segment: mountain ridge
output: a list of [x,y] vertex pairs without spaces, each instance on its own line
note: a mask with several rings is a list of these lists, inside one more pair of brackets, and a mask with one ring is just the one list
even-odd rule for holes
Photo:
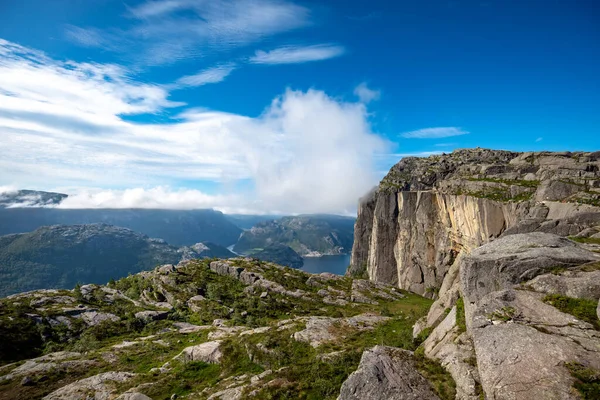
[[0,296],[28,290],[41,289],[69,289],[82,282],[100,284],[105,283],[110,279],[122,277],[166,263],[177,263],[182,260],[197,258],[234,257],[235,255],[221,246],[199,243],[189,247],[181,247],[171,246],[161,239],[155,239],[126,228],[99,223],[83,225],[56,225],[39,228],[33,232],[0,236]]

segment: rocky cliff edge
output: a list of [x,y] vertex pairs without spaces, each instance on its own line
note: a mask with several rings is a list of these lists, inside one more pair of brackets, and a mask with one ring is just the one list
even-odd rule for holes
[[600,152],[520,153],[470,148],[427,158],[405,158],[395,165],[374,191],[361,200],[355,231],[355,240],[349,274],[396,286],[436,299],[427,315],[415,324],[413,334],[424,341],[417,351],[441,363],[456,381],[456,399],[520,400],[533,399],[593,399],[600,398],[600,235]]

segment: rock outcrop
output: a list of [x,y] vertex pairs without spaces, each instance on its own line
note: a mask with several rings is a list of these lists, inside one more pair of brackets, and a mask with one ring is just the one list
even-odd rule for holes
[[44,397],[44,400],[86,400],[90,398],[101,400],[110,399],[112,393],[116,392],[116,385],[121,382],[127,381],[135,376],[135,374],[123,372],[107,372],[80,380],[61,388]]
[[371,280],[397,285],[401,288],[432,297],[438,292],[448,271],[461,253],[466,253],[503,234],[538,231],[557,234],[563,236],[576,235],[586,229],[600,225],[600,152],[592,153],[519,153],[479,149],[471,149],[422,159],[411,157],[405,158],[395,165],[381,182],[377,190],[361,200],[355,230],[355,239],[349,273],[358,276],[367,275]]
[[430,383],[417,370],[413,356],[411,352],[390,347],[380,346],[375,347],[363,353],[358,369],[349,376],[342,386],[338,400],[376,400],[380,399],[399,400],[439,400]]
[[594,318],[600,314],[600,278],[600,153],[520,153],[475,149],[425,159],[407,158],[398,163],[382,181],[378,189],[362,200],[355,229],[355,244],[348,274],[394,285],[436,299],[427,316],[414,325],[414,338],[426,337],[421,347],[426,357],[437,360],[453,377],[456,383],[456,399],[476,400],[484,397],[489,400],[579,399],[582,388],[576,370],[581,369],[591,376],[598,376],[600,369],[600,322]]
[[220,348],[222,341],[213,341],[200,344],[201,345],[192,346],[185,348],[175,359],[183,362],[200,361],[207,363],[212,363],[217,364],[220,362],[222,355]]

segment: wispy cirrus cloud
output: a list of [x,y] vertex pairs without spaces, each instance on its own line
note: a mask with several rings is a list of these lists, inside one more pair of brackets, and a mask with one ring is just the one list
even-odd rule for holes
[[137,6],[128,8],[131,16],[139,19],[150,18],[168,14],[191,5],[189,1],[175,0],[168,0],[158,1],[155,0],[142,3]]
[[65,34],[68,39],[85,47],[109,47],[109,43],[104,35],[99,30],[92,28],[84,28],[71,25],[67,25],[65,28]]
[[402,133],[401,136],[405,138],[425,139],[436,138],[441,138],[457,136],[469,134],[469,132],[457,127],[436,127],[434,128],[426,128],[408,132]]
[[286,0],[215,0],[207,1],[185,0],[155,0],[144,2],[128,9],[126,22],[120,28],[108,27],[101,30],[93,28],[83,28],[69,25],[65,29],[65,36],[80,46],[95,47],[118,52],[125,58],[149,66],[165,65],[188,59],[199,58],[212,53],[256,43],[269,37],[311,25],[309,9]]
[[[287,213],[348,212],[356,208],[355,201],[376,182],[375,155],[386,151],[386,143],[371,131],[365,104],[341,101],[317,90],[301,91],[288,90],[273,100],[258,117],[207,110],[186,108],[186,104],[170,101],[168,86],[137,82],[122,66],[56,61],[40,52],[0,40],[0,130],[4,138],[0,143],[0,183],[46,189],[68,186],[94,189],[80,190],[72,206],[130,206],[134,204],[176,208],[184,206],[179,197],[185,198],[185,208],[211,207]],[[232,196],[222,193],[206,193],[193,189],[181,189],[176,186],[183,181],[188,185],[207,181],[226,184],[240,181],[252,181],[251,188]],[[166,108],[181,107],[177,118],[162,124],[133,122],[121,116],[128,114],[161,113]],[[186,84],[198,84],[207,80],[198,78]],[[151,200],[154,196],[164,197],[165,201]],[[353,185],[345,184],[350,177]]]
[[381,91],[379,90],[370,89],[365,81],[357,86],[354,90],[354,94],[359,98],[362,103],[368,103],[372,101],[377,100],[381,97]]
[[300,46],[287,46],[268,51],[264,51],[260,50],[256,51],[255,55],[249,59],[249,62],[256,64],[291,64],[325,60],[337,57],[343,55],[346,49],[343,46],[332,44],[318,44],[320,45]]
[[182,87],[193,87],[202,86],[208,84],[218,83],[222,81],[236,69],[236,65],[232,63],[225,64],[203,70],[196,74],[182,77],[177,80],[173,86],[173,88]]

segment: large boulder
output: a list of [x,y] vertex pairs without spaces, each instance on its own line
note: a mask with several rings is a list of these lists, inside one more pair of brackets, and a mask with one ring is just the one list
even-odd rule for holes
[[111,313],[101,312],[92,310],[86,311],[80,314],[75,316],[76,318],[80,318],[89,326],[94,326],[106,322],[106,321],[115,322],[119,321],[120,319],[119,317]]
[[83,379],[62,387],[43,398],[45,400],[86,400],[90,399],[101,400],[106,400],[110,399],[115,391],[118,384],[129,380],[135,376],[135,374],[126,372],[107,372]]
[[377,400],[381,399],[394,400],[439,400],[431,385],[417,370],[415,361],[412,353],[408,351],[384,346],[375,346],[374,348],[364,351],[358,369],[349,376],[342,386],[338,400]]
[[115,400],[152,400],[151,398],[141,393],[137,392],[132,392],[128,393],[125,393],[116,398]]
[[305,342],[316,348],[325,343],[335,341],[339,336],[340,332],[340,328],[352,329],[357,331],[372,330],[374,326],[389,319],[389,317],[385,317],[373,314],[366,313],[357,315],[353,317],[345,318],[334,318],[322,316],[310,316],[306,321],[306,328],[293,334],[293,338],[297,341]]
[[505,290],[491,293],[480,300],[473,314],[471,333],[476,351],[478,369],[482,385],[488,400],[508,399],[513,400],[546,399],[581,399],[571,387],[575,381],[565,364],[575,362],[600,370],[600,332],[595,330],[592,326],[541,301],[542,294],[521,290]]
[[0,382],[13,379],[19,377],[26,377],[46,374],[50,372],[67,372],[71,370],[78,370],[84,368],[90,368],[98,363],[92,360],[80,360],[81,354],[76,352],[70,352],[62,351],[48,354],[37,358],[28,360],[10,371],[10,373],[0,377]]
[[461,331],[457,324],[457,307],[454,306],[443,321],[439,323],[424,342],[423,345],[425,356],[439,361],[444,368],[451,374],[456,384],[456,400],[479,400],[479,376],[476,367],[472,361],[475,357],[475,354],[472,342],[466,333]]
[[490,292],[511,288],[515,285],[557,268],[562,268],[566,269],[590,262],[600,260],[600,255],[587,250],[575,243],[565,238],[550,234],[536,232],[532,233],[505,236],[474,250],[463,260],[460,271],[460,278],[467,314],[470,314],[473,305]]
[[567,270],[538,276],[525,284],[537,292],[545,293],[558,294],[575,298],[585,298],[595,300],[600,298],[600,270],[591,271],[589,272],[577,270],[578,271],[569,271]]
[[144,322],[148,322],[167,319],[166,318],[168,317],[169,313],[168,311],[141,311],[134,314],[135,317],[144,321]]
[[200,361],[208,363],[218,364],[220,361],[223,355],[220,348],[221,341],[217,340],[200,344],[200,345],[191,346],[183,349],[181,353],[174,358],[182,362]]

